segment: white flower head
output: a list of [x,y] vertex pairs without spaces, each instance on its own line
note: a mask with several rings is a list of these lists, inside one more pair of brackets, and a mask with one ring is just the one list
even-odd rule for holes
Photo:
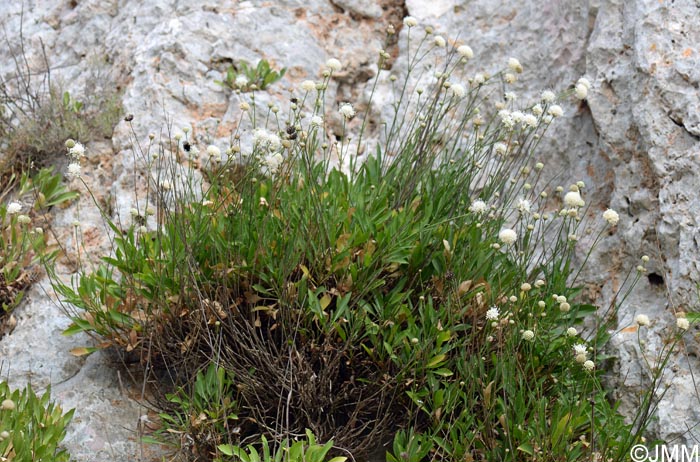
[[619,215],[615,210],[611,209],[607,209],[603,214],[603,218],[606,220],[609,225],[614,226],[618,224],[619,220]]
[[548,109],[548,114],[555,118],[557,117],[561,117],[563,114],[563,109],[558,105],[553,105]]
[[474,54],[473,55],[473,50],[467,45],[462,45],[457,48],[457,50],[458,54],[464,58],[468,59],[472,59]]
[[244,75],[243,74],[239,74],[235,79],[234,84],[236,87],[241,88],[241,89],[246,87],[249,83],[249,79]]
[[306,92],[312,91],[316,89],[316,83],[312,80],[306,80],[301,83],[301,89]]
[[635,322],[636,322],[638,326],[649,326],[650,322],[650,320],[648,316],[644,314],[640,314],[635,317]]
[[312,126],[316,126],[319,127],[323,125],[323,119],[321,116],[317,115],[311,117],[310,123]]
[[216,157],[220,158],[221,156],[221,151],[218,147],[213,145],[209,145],[206,150],[207,154],[211,157]]
[[84,145],[78,142],[76,142],[73,147],[72,146],[69,150],[69,155],[75,160],[77,160],[85,156],[85,149]]
[[576,328],[574,327],[569,327],[566,332],[568,336],[573,337],[577,336],[578,334],[578,332]]
[[353,118],[356,114],[355,110],[351,104],[346,102],[347,103],[342,103],[340,106],[339,111],[344,118],[349,120]]
[[591,86],[591,85],[590,81],[586,78],[585,77],[581,77],[577,82],[577,85],[581,85],[585,87],[586,87],[587,90],[590,90]]
[[285,158],[279,153],[275,153],[266,157],[263,162],[271,174],[277,173],[281,165]]
[[537,126],[538,121],[537,117],[533,114],[525,114],[523,118],[522,122],[524,126],[530,127],[533,128]]
[[335,72],[339,71],[342,67],[342,66],[341,62],[337,59],[333,58],[326,60],[326,67],[330,70],[334,72]]
[[433,42],[435,46],[441,48],[446,46],[446,40],[441,36],[438,35],[434,37]]
[[679,329],[684,330],[688,330],[690,326],[690,324],[688,319],[684,317],[678,317],[676,320],[676,324]]
[[412,16],[406,16],[403,20],[403,22],[405,26],[411,28],[411,27],[415,27],[419,24],[416,18]]
[[526,341],[531,341],[534,339],[535,335],[533,331],[531,330],[525,330],[522,334],[522,339]]
[[531,210],[531,205],[529,200],[523,198],[519,198],[515,208],[522,214],[529,214]]
[[521,64],[518,59],[512,57],[508,59],[508,67],[513,71],[517,73],[521,73],[523,72],[523,68]]
[[6,210],[7,214],[12,215],[17,214],[22,210],[22,206],[20,203],[16,202],[12,202],[7,205],[7,206]]
[[281,141],[279,137],[275,134],[271,133],[264,129],[259,128],[254,131],[253,135],[253,139],[254,143],[264,148],[266,148],[271,152],[275,152],[281,148]]
[[556,96],[554,92],[550,90],[546,90],[541,94],[541,98],[543,102],[548,103],[553,102],[556,98]]
[[513,116],[511,112],[505,109],[498,111],[498,115],[501,120],[502,124],[508,129],[513,128],[516,122],[513,117]]
[[67,175],[69,179],[77,179],[81,177],[81,165],[77,162],[73,162],[68,165],[67,170]]
[[484,83],[485,83],[486,79],[485,75],[482,73],[476,73],[472,80],[475,85],[480,85]]
[[574,353],[576,356],[581,355],[587,355],[588,349],[586,345],[581,343],[580,343],[573,346]]
[[450,89],[455,96],[460,99],[464,97],[466,93],[466,91],[463,85],[459,84],[455,84],[451,85]]
[[505,155],[507,152],[508,148],[507,144],[506,144],[502,142],[498,142],[494,144],[494,151],[499,155]]
[[250,105],[249,103],[244,101],[239,104],[239,109],[244,112],[247,112],[249,109],[250,111]]
[[28,216],[23,214],[19,214],[17,218],[17,222],[21,224],[27,224],[31,223],[31,218]]
[[498,320],[500,313],[500,309],[496,306],[492,306],[492,307],[488,309],[485,316],[487,320],[493,321]]
[[575,86],[575,94],[576,98],[580,100],[584,100],[587,98],[588,92],[588,87],[580,83]]
[[473,201],[469,207],[469,211],[473,213],[480,214],[481,214],[487,211],[487,207],[486,203],[482,200],[478,199]]
[[536,104],[536,105],[532,107],[532,113],[537,116],[538,116],[542,115],[543,111],[543,109],[541,105],[540,104]]
[[595,366],[594,362],[590,360],[586,360],[583,364],[584,369],[591,371],[595,368]]
[[564,202],[566,206],[572,208],[577,207],[581,207],[585,206],[585,202],[578,191],[569,191],[564,198]]
[[501,242],[507,245],[511,245],[516,242],[517,238],[517,234],[515,230],[509,228],[505,228],[500,231],[498,236]]

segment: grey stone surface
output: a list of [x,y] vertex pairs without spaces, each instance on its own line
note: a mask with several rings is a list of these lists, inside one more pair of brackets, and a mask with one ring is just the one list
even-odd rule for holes
[[[22,23],[29,63],[41,67],[40,43],[44,42],[56,79],[61,79],[73,95],[81,95],[99,67],[105,67],[122,89],[125,111],[134,114],[134,134],[124,121],[117,128],[111,146],[90,146],[92,158],[85,169],[87,181],[113,202],[123,221],[134,204],[133,189],[143,192],[149,179],[140,169],[139,152],[132,151],[134,137],[147,146],[149,132],[160,135],[187,126],[202,150],[212,141],[225,150],[229,133],[239,126],[239,96],[215,84],[232,61],[267,59],[277,68],[288,67],[286,78],[258,96],[258,107],[265,111],[268,101],[283,106],[290,97],[287,88],[307,79],[317,79],[327,58],[336,57],[345,65],[328,91],[328,103],[347,101],[366,105],[368,83],[374,75],[378,49],[383,48],[387,21],[393,23],[404,36],[399,19],[405,14],[416,16],[421,26],[431,25],[451,43],[470,44],[475,54],[470,66],[472,73],[502,69],[510,56],[518,57],[526,70],[513,88],[523,100],[536,97],[543,88],[566,90],[583,74],[593,83],[587,103],[565,105],[566,114],[542,143],[540,156],[551,175],[560,174],[561,184],[583,179],[592,218],[609,206],[621,212],[620,225],[597,247],[582,278],[588,294],[604,307],[611,302],[629,270],[634,271],[643,253],[652,257],[647,270],[663,279],[642,277],[635,292],[626,300],[618,319],[619,330],[632,326],[635,314],[646,313],[655,320],[644,334],[647,355],[659,350],[675,325],[675,313],[697,306],[697,284],[700,279],[699,191],[700,135],[700,4],[691,0],[606,0],[537,2],[489,0],[416,0],[375,2],[362,0],[299,0],[222,2],[211,0],[40,0],[0,2],[0,11],[9,41],[16,48]],[[66,353],[83,340],[57,335],[67,323],[49,299],[35,288],[17,313],[19,324],[12,335],[0,341],[0,355],[12,366],[14,383],[54,384],[58,399],[79,408],[67,444],[77,460],[138,460],[139,449],[133,438],[141,408],[124,395],[113,370],[96,356],[84,361]],[[686,346],[673,355],[667,381],[672,385],[661,404],[653,429],[659,437],[690,441],[698,432],[685,433],[700,417],[691,371],[699,372],[695,331],[685,334]],[[613,337],[611,353],[619,357],[609,381],[626,412],[635,410],[637,392],[648,384],[635,334],[623,331]],[[69,246],[73,244],[69,229],[77,218],[91,234],[88,249],[105,248],[98,237],[99,215],[85,205],[58,211],[54,223]],[[0,73],[7,75],[13,70],[7,47],[0,46]],[[392,72],[399,73],[407,50],[390,44],[388,51],[398,58]]]

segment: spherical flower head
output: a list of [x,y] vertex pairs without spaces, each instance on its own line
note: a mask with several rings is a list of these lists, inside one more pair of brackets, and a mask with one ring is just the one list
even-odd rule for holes
[[485,75],[482,73],[476,73],[472,80],[475,85],[480,85],[484,83],[485,83],[486,79]]
[[333,58],[326,60],[326,66],[329,70],[333,72],[337,72],[341,70],[342,66],[341,62],[337,59]]
[[12,215],[17,214],[22,210],[22,206],[20,203],[16,202],[12,202],[7,205],[7,206],[6,210],[7,214]]
[[172,185],[170,181],[168,180],[163,180],[160,182],[160,186],[163,191],[169,191],[171,188],[172,190]]
[[446,41],[443,37],[438,35],[434,37],[433,42],[435,46],[441,48],[446,46]]
[[506,143],[498,142],[494,144],[494,151],[499,155],[505,155],[507,152],[508,147]]
[[316,89],[316,84],[317,83],[312,80],[306,80],[301,83],[301,89],[306,92],[312,91]]
[[406,16],[403,20],[404,25],[409,28],[418,26],[418,22],[416,18],[412,16]]
[[4,399],[0,405],[0,410],[14,410],[16,406],[14,402],[15,401],[13,401],[9,399]]
[[678,317],[676,321],[676,324],[679,329],[684,330],[684,331],[689,329],[690,325],[689,321],[687,318],[683,317]]
[[577,81],[577,85],[581,85],[585,87],[586,87],[587,90],[590,90],[591,86],[590,82],[587,78],[583,77],[582,77]]
[[531,205],[529,200],[523,198],[519,198],[517,203],[516,208],[521,214],[529,214],[531,210]]
[[567,302],[562,302],[564,303],[560,303],[559,308],[561,312],[566,313],[570,311],[570,304]]
[[460,99],[464,97],[466,93],[465,87],[463,85],[459,84],[455,84],[451,85],[450,89],[455,96]]
[[486,320],[493,321],[498,320],[500,313],[500,309],[496,306],[492,306],[492,307],[488,309],[485,316]]
[[507,245],[511,245],[515,243],[517,239],[517,234],[515,230],[508,228],[503,228],[499,233],[499,240],[503,243]]
[[583,364],[583,368],[587,370],[588,371],[592,371],[595,367],[595,366],[594,362],[590,360],[586,360]]
[[541,95],[541,100],[546,103],[548,103],[553,102],[556,98],[556,96],[554,92],[550,90],[545,90]]
[[603,217],[607,222],[610,226],[614,226],[618,224],[619,220],[619,215],[615,210],[611,209],[607,209],[603,214]]
[[508,59],[508,67],[513,71],[517,73],[521,73],[523,72],[523,68],[521,64],[518,59],[512,57]]
[[578,191],[569,191],[564,198],[564,202],[566,206],[571,208],[578,207],[582,207],[586,204]]
[[504,93],[504,99],[507,101],[515,101],[517,98],[517,94],[514,92],[508,92]]
[[249,83],[249,79],[244,75],[240,74],[235,78],[234,83],[234,85],[239,88],[245,88]]
[[520,289],[524,292],[529,292],[532,288],[531,284],[530,284],[526,282],[524,283],[522,283]]
[[538,120],[536,116],[532,114],[525,114],[522,120],[523,125],[528,127],[533,128],[537,126]]
[[269,156],[264,159],[264,163],[271,173],[276,173],[284,160],[283,156],[279,152]]
[[469,207],[469,211],[476,214],[481,214],[487,211],[487,207],[486,203],[482,200],[478,199],[473,201]]
[[580,100],[584,100],[587,98],[588,92],[588,87],[580,83],[575,86],[575,94],[576,98]]
[[323,118],[320,116],[316,115],[311,118],[310,123],[312,126],[316,126],[319,127],[323,125]]
[[581,343],[573,345],[574,355],[577,356],[582,355],[587,356],[588,349],[586,345]]
[[457,48],[457,50],[458,54],[462,57],[468,59],[472,59],[474,54],[472,48],[467,45],[462,45]]
[[353,118],[356,114],[354,109],[352,105],[349,103],[342,103],[340,106],[339,111],[344,118],[348,120]]
[[239,105],[239,109],[244,112],[247,112],[249,109],[250,111],[250,104],[246,102],[241,102]]
[[69,156],[76,160],[81,158],[85,156],[85,150],[84,146],[80,143],[79,142],[75,142],[75,144],[69,150]]
[[28,216],[24,214],[20,214],[17,218],[17,222],[20,224],[30,224],[31,222],[31,218]]
[[219,148],[213,145],[209,145],[206,150],[207,154],[211,157],[221,157],[221,152]]
[[563,109],[558,105],[553,105],[548,109],[548,114],[555,118],[557,117],[561,117],[563,114]]
[[650,322],[650,320],[648,316],[643,314],[640,314],[635,317],[635,322],[636,322],[638,326],[649,326]]
[[574,337],[578,335],[578,332],[576,328],[574,327],[569,327],[566,332],[568,337]]
[[504,76],[504,81],[508,84],[512,84],[517,81],[517,77],[515,74],[511,73],[506,73]]
[[526,341],[531,341],[534,339],[535,335],[533,331],[531,330],[524,330],[526,331],[522,332],[522,339]]
[[536,104],[536,105],[532,107],[532,113],[537,116],[539,116],[543,114],[543,109],[541,105],[540,104]]
[[77,162],[73,162],[68,165],[67,170],[67,175],[69,179],[77,179],[81,178],[81,165]]

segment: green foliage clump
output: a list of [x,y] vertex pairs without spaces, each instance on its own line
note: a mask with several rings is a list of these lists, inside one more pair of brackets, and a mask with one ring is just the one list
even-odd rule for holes
[[[469,76],[465,50],[442,54],[435,82],[423,82],[420,62],[442,45],[425,38],[407,46],[410,52],[404,85],[393,86],[393,116],[368,144],[369,108],[360,121],[349,103],[340,107],[342,122],[333,134],[324,100],[331,71],[316,85],[305,84],[287,113],[241,105],[255,130],[233,133],[226,153],[210,144],[198,158],[195,144],[206,141],[187,137],[138,152],[156,180],[132,212],[133,224],[118,224],[105,217],[114,234],[113,251],[94,270],[81,272],[70,284],[54,278],[54,285],[74,320],[67,333],[86,332],[99,339],[99,347],[116,346],[126,352],[137,352],[146,366],[175,382],[175,392],[163,383],[163,434],[179,435],[183,449],[193,457],[244,460],[271,460],[268,441],[286,462],[291,437],[304,435],[324,442],[319,461],[341,449],[361,458],[389,439],[393,443],[387,461],[522,460],[624,460],[646,425],[652,399],[643,402],[642,419],[629,426],[608,401],[600,380],[604,357],[601,353],[617,304],[597,320],[598,329],[582,330],[582,320],[598,311],[581,296],[575,247],[584,241],[593,246],[612,223],[590,224],[583,183],[558,188],[546,175],[535,154],[546,130],[563,111],[551,98],[517,106],[513,97],[500,101],[499,90],[516,78],[506,69],[491,76]],[[193,181],[195,173],[203,173],[205,181]],[[497,99],[499,113],[489,110]]]
[[256,90],[265,90],[270,85],[280,80],[286,74],[286,68],[283,68],[279,71],[272,69],[268,61],[264,59],[260,59],[255,67],[251,65],[246,61],[242,60],[238,61],[237,66],[231,65],[227,69],[224,81],[216,81],[217,84],[234,90],[237,89],[244,92]]
[[15,200],[5,204],[0,204],[0,322],[2,322],[7,314],[19,304],[26,289],[32,282],[32,268],[39,259],[51,260],[56,254],[47,248],[44,233],[46,213],[50,207],[62,204],[77,197],[77,192],[67,190],[63,182],[62,175],[56,173],[51,169],[41,169],[32,177],[26,172],[20,176]]
[[85,141],[110,138],[114,128],[119,120],[121,112],[120,95],[105,70],[105,63],[95,61],[90,69],[92,74],[84,89],[85,97],[80,99],[69,93],[60,81],[52,77],[51,69],[42,44],[43,68],[37,69],[30,67],[22,35],[20,34],[20,53],[11,52],[15,48],[7,41],[15,66],[14,72],[0,80],[0,139],[3,154],[0,158],[0,182],[4,184],[16,177],[32,163],[37,167],[53,166],[63,153],[63,143],[68,137]]
[[50,401],[50,388],[40,397],[35,394],[30,385],[21,390],[11,391],[7,383],[0,380],[0,459],[4,461],[37,461],[68,462],[70,457],[66,450],[58,448],[66,434],[66,428],[72,418],[74,410],[70,410],[64,414],[60,406]]
[[285,439],[273,454],[267,440],[264,436],[261,439],[261,446],[262,454],[259,453],[255,446],[251,444],[244,448],[235,445],[227,444],[218,446],[219,450],[225,457],[215,459],[215,462],[223,462],[229,460],[234,460],[244,462],[345,462],[348,457],[338,456],[328,459],[327,455],[333,446],[333,442],[330,441],[323,445],[317,443],[313,434],[307,429],[305,433],[307,439],[303,441],[295,441],[292,443]]

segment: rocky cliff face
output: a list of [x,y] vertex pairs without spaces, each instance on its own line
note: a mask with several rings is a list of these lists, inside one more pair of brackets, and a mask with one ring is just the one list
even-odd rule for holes
[[[513,55],[525,65],[524,77],[514,86],[522,99],[534,98],[544,88],[564,90],[584,74],[593,83],[587,102],[571,107],[541,147],[540,158],[552,173],[561,173],[561,184],[583,179],[592,215],[611,207],[621,212],[620,225],[594,252],[584,275],[587,294],[603,307],[610,303],[629,269],[634,270],[643,254],[651,256],[648,271],[622,307],[611,353],[618,357],[609,380],[625,412],[637,408],[637,391],[649,385],[634,329],[628,329],[637,313],[647,313],[654,321],[643,333],[645,355],[659,351],[675,321],[675,313],[695,308],[700,277],[700,206],[700,47],[700,3],[692,0],[606,0],[537,2],[488,0],[263,0],[241,1],[187,0],[25,0],[0,3],[0,13],[8,43],[0,48],[0,72],[6,76],[14,70],[9,51],[18,49],[21,27],[29,62],[36,69],[42,68],[41,43],[45,46],[54,79],[61,79],[72,94],[79,97],[104,85],[119,85],[125,110],[134,115],[135,137],[145,141],[147,134],[192,127],[194,137],[226,144],[227,135],[238,126],[240,98],[217,85],[231,61],[267,59],[276,67],[288,67],[287,77],[258,98],[259,104],[288,100],[287,87],[318,75],[325,60],[334,56],[345,65],[329,96],[362,105],[368,82],[374,77],[377,50],[384,47],[399,64],[407,52],[397,43],[384,44],[386,25],[400,26],[402,17],[409,14],[452,40],[469,44],[474,51],[473,72],[498,70]],[[146,411],[130,400],[114,370],[106,367],[103,354],[82,361],[67,354],[69,349],[82,341],[58,335],[67,323],[46,293],[36,287],[18,314],[16,332],[0,341],[0,357],[10,365],[9,379],[15,384],[30,381],[40,387],[50,383],[63,406],[79,408],[67,444],[77,460],[136,460],[143,456],[136,441]],[[113,201],[116,214],[128,214],[134,185],[146,181],[129,149],[132,135],[129,125],[122,121],[111,140],[90,145],[86,179],[103,198]],[[690,441],[699,434],[692,426],[700,420],[697,393],[690,371],[700,372],[694,328],[686,334],[687,347],[674,356],[666,379],[671,388],[662,400],[654,430],[661,438]],[[99,217],[86,198],[81,206],[58,211],[54,227],[69,246],[75,244],[70,224],[78,217],[87,249],[104,248]]]

